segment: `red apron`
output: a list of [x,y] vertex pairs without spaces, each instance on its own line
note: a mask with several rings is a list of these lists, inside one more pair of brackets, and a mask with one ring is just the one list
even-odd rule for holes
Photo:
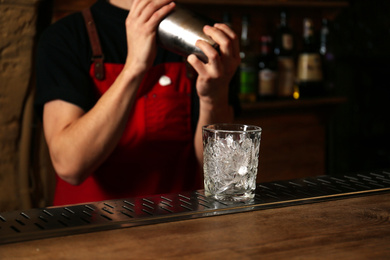
[[[173,193],[188,190],[195,190],[201,188],[201,178],[195,155],[191,125],[191,82],[186,76],[186,68],[184,63],[165,63],[153,67],[146,75],[138,91],[135,103],[131,113],[125,130],[116,148],[107,160],[89,177],[80,185],[74,186],[67,183],[57,177],[57,182],[54,205],[62,205],[82,203],[112,199],[168,193]],[[105,64],[105,79],[100,81],[94,78],[94,66],[91,66],[90,74],[100,96],[110,87],[123,68],[122,64]],[[167,76],[172,84],[167,85],[158,83],[162,76]]]

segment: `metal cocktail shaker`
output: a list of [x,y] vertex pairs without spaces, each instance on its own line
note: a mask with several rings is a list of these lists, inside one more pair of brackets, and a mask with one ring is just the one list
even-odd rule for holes
[[208,63],[208,58],[201,50],[201,49],[195,46],[196,41],[199,39],[206,41],[215,48],[218,49],[218,44],[210,37],[203,33],[203,28],[205,24],[213,25],[212,21],[197,14],[185,8],[181,5],[177,4],[174,10],[160,22],[157,31],[157,39],[159,44],[164,48],[183,56],[187,56],[194,53],[199,59],[205,63]]

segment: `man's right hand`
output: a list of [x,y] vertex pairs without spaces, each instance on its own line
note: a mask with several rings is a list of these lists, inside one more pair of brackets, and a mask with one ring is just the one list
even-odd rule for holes
[[175,3],[171,0],[134,0],[131,7],[129,14],[126,20],[127,41],[128,47],[128,51],[125,69],[129,67],[133,70],[141,73],[144,72],[151,67],[156,55],[156,33],[158,25],[165,16],[174,9]]

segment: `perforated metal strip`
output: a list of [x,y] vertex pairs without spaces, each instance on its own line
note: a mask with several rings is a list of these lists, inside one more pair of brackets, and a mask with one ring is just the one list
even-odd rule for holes
[[390,191],[390,171],[379,171],[362,174],[347,175],[335,177],[329,176],[323,176],[285,181],[262,183],[257,186],[255,198],[249,202],[223,202],[212,199],[205,196],[203,190],[178,194],[170,194],[138,198],[105,201],[87,204],[74,205],[66,207],[55,207],[0,213],[0,244],[59,236],[143,225],[233,213],[310,203],[361,195]]

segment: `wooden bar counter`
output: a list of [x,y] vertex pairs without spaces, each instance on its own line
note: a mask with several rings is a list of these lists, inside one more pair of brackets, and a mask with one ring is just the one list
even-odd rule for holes
[[149,225],[105,231],[0,245],[0,259],[241,259],[390,259],[390,193],[379,194],[301,205],[208,217],[165,223]]

